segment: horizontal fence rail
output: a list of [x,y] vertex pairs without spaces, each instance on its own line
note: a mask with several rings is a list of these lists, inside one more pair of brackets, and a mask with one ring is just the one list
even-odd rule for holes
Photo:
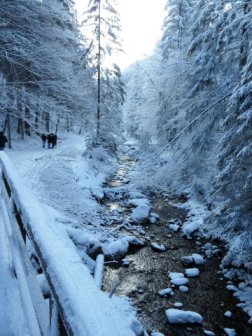
[[[6,153],[0,152],[0,189],[1,209],[3,213],[4,223],[0,223],[1,230],[5,230],[11,246],[12,262],[10,267],[14,268],[15,274],[20,285],[20,294],[27,321],[29,332],[31,336],[42,335],[54,336],[63,335],[88,336],[134,336],[135,334],[131,328],[129,320],[116,308],[115,304],[106,293],[102,292],[87,268],[83,263],[65,229],[57,223],[51,223],[40,204],[18,175],[16,170]],[[45,278],[49,290],[45,294],[38,281],[38,273]]]

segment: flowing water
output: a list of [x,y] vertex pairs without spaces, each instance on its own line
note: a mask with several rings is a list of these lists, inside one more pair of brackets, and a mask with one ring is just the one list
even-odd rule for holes
[[[203,255],[202,247],[207,241],[199,237],[195,237],[190,240],[183,238],[179,232],[172,231],[166,226],[169,220],[177,220],[184,222],[187,216],[186,211],[179,208],[162,196],[156,194],[151,197],[151,201],[154,211],[161,217],[158,222],[144,226],[144,232],[133,231],[132,233],[145,242],[144,247],[129,252],[127,256],[129,263],[127,267],[119,267],[119,263],[109,263],[105,268],[103,290],[110,292],[114,290],[115,284],[119,284],[115,292],[118,296],[126,296],[130,298],[137,312],[138,317],[146,331],[150,334],[153,330],[157,330],[167,336],[205,335],[203,329],[214,331],[216,335],[225,336],[224,328],[232,328],[236,330],[238,336],[252,336],[252,328],[247,322],[249,317],[235,306],[237,302],[231,293],[226,288],[227,282],[221,275],[219,267],[220,261],[223,256],[224,250],[220,242],[212,242],[212,244],[217,245],[220,250],[218,254],[207,260],[206,264],[200,267],[200,276],[193,278],[189,278],[189,292],[184,293],[173,287],[175,295],[162,299],[157,293],[162,289],[170,287],[168,272],[184,272],[185,268],[180,261],[180,257],[197,253]],[[188,310],[200,313],[204,320],[203,325],[173,325],[168,323],[165,313],[166,309],[174,307],[175,301],[183,304],[183,310]],[[108,184],[109,188],[119,187],[128,182],[125,175],[133,162],[124,157],[122,165],[115,176]],[[105,204],[109,210],[119,209],[126,214],[128,210],[123,208],[121,199],[108,200]],[[151,242],[162,243],[166,248],[166,252],[158,252],[153,250],[150,245]],[[232,317],[223,316],[226,311],[232,311]]]

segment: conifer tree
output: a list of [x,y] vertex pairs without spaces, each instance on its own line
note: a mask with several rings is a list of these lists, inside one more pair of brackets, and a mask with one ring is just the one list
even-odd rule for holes
[[97,80],[97,128],[96,126],[97,135],[100,135],[101,130],[106,131],[108,124],[113,127],[114,125],[114,133],[118,125],[119,120],[118,115],[120,111],[120,107],[123,103],[125,94],[120,68],[113,62],[113,58],[118,52],[122,52],[119,36],[120,28],[120,17],[115,7],[115,2],[112,0],[90,0],[88,9],[85,13],[85,17],[83,23],[84,26],[91,28],[91,32],[92,36],[90,40],[89,48],[87,54],[90,66],[93,66],[94,74]]
[[189,33],[189,26],[190,20],[192,13],[192,0],[167,0],[166,7],[167,14],[164,20],[163,27],[163,31],[162,42],[161,46],[163,51],[163,56],[167,58],[170,54],[172,50],[184,49],[186,41],[186,37],[188,37]]

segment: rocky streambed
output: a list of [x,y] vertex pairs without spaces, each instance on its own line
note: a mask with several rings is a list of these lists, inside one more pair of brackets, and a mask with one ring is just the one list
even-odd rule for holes
[[[238,301],[233,295],[234,283],[223,277],[220,267],[220,263],[225,253],[223,245],[218,241],[211,241],[204,239],[198,230],[187,236],[181,234],[181,226],[188,218],[188,212],[179,206],[185,200],[181,198],[168,198],[160,193],[154,194],[149,198],[152,210],[149,222],[142,225],[137,225],[130,219],[130,215],[136,206],[130,206],[129,198],[133,197],[128,184],[129,180],[125,176],[127,169],[132,162],[125,158],[119,171],[108,184],[106,194],[110,196],[105,200],[104,204],[115,220],[110,222],[110,229],[120,231],[120,234],[132,235],[143,242],[143,246],[136,246],[132,245],[127,254],[106,262],[103,287],[105,291],[129,298],[136,310],[139,319],[148,334],[156,336],[158,332],[166,336],[203,335],[233,335],[247,336],[252,335],[252,327],[248,322],[248,317],[241,309],[237,307]],[[198,313],[204,319],[202,323],[174,323],[167,318],[167,311],[173,309]],[[179,273],[185,280],[172,280],[172,274]],[[203,263],[192,256],[199,256],[203,259]],[[196,273],[187,269],[197,269]],[[120,221],[116,220],[119,213]]]

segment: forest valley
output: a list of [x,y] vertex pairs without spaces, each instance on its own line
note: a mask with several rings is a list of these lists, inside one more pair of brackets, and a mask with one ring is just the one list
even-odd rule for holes
[[91,0],[79,23],[73,0],[1,0],[0,17],[0,84],[1,88],[0,113],[0,128],[8,138],[6,154],[18,148],[20,161],[27,145],[40,142],[41,134],[57,133],[59,140],[76,135],[86,141],[85,156],[98,175],[100,165],[113,163],[113,168],[105,171],[106,179],[115,168],[121,156],[120,149],[125,142],[130,141],[137,148],[132,153],[135,163],[130,174],[130,184],[146,195],[159,192],[170,197],[177,197],[198,202],[205,210],[196,229],[205,237],[222,241],[227,248],[225,256],[222,260],[222,269],[229,269],[229,280],[239,279],[240,273],[244,271],[243,286],[249,293],[242,308],[248,313],[252,324],[252,91],[252,0],[167,0],[161,40],[157,43],[154,54],[132,64],[122,73],[120,67],[115,63],[116,55],[124,50],[120,41],[120,17],[114,0]]

